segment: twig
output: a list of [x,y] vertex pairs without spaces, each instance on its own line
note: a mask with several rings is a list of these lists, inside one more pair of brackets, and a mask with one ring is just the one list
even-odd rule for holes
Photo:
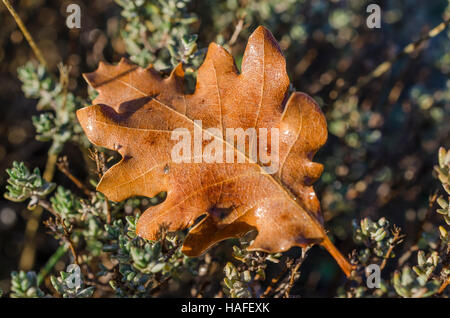
[[101,179],[103,175],[107,170],[106,164],[106,160],[105,156],[103,152],[100,152],[96,149],[93,150],[89,149],[89,155],[91,159],[95,161],[96,165],[97,172],[99,179]]
[[63,228],[65,239],[68,244],[74,259],[75,264],[79,265],[77,254],[73,243],[71,239],[70,238],[70,233],[64,223],[64,221],[65,220],[61,219],[61,224]]
[[[28,270],[32,268],[34,264],[35,254],[35,238],[38,228],[40,219],[43,209],[38,207],[28,220],[26,225],[25,234],[25,243],[21,255],[19,263],[19,269]],[[4,4],[15,21],[32,49],[40,64],[46,67],[47,63],[41,51],[37,45],[20,17],[11,4],[9,0],[2,0]],[[52,181],[56,159],[56,155],[49,155],[43,177],[46,181]]]
[[417,40],[409,44],[400,52],[393,58],[378,65],[372,72],[367,75],[360,78],[357,82],[357,84],[349,88],[348,93],[349,95],[353,95],[357,93],[360,89],[374,79],[379,77],[391,69],[395,61],[406,55],[409,55],[416,51],[424,42],[436,36],[446,29],[446,28],[450,23],[450,19],[447,19],[435,27],[426,34]]
[[38,286],[41,285],[45,278],[50,272],[59,260],[67,251],[67,245],[61,245],[56,251],[49,259],[38,275],[37,280]]
[[108,199],[105,199],[106,218],[106,220],[107,224],[111,224],[112,221],[111,212],[109,201]]
[[292,266],[293,261],[289,259],[286,261],[286,265],[282,272],[275,278],[272,279],[271,282],[264,292],[260,297],[263,298],[267,298],[276,285],[281,281],[282,281],[290,267]]
[[52,214],[55,218],[60,219],[60,217],[56,212],[48,201],[43,199],[39,199],[38,204],[38,205],[47,210]]
[[[29,270],[34,267],[35,251],[35,237],[38,229],[41,216],[43,211],[42,207],[37,207],[30,217],[27,221],[25,232],[25,242],[24,247],[21,253],[19,264],[19,268],[23,270]],[[53,178],[57,156],[56,155],[50,154],[47,159],[46,167],[43,174],[43,178],[47,181],[50,182]]]
[[399,258],[398,262],[398,266],[403,266],[403,265],[415,251],[419,250],[419,249],[418,245],[414,245],[410,247],[407,252],[406,252]]
[[49,211],[58,221],[61,225],[63,229],[64,233],[64,239],[68,244],[74,259],[74,261],[78,266],[78,259],[77,254],[72,241],[70,238],[70,232],[67,228],[64,222],[64,219],[58,214],[56,212],[48,201],[40,199],[38,203],[41,207]]
[[446,280],[446,281],[443,282],[438,291],[438,294],[441,294],[446,288],[450,283],[450,278],[449,276]]
[[238,22],[232,35],[232,36],[228,42],[228,44],[230,47],[234,45],[237,40],[239,35],[243,28],[244,24],[244,17],[241,17]]
[[77,178],[69,171],[68,163],[67,158],[66,156],[59,158],[57,164],[56,164],[59,170],[63,173],[81,190],[88,196],[92,196],[92,191],[91,191]]
[[70,67],[68,68],[66,67],[61,63],[57,65],[60,73],[60,83],[63,89],[63,103],[62,101],[63,109],[66,105],[67,97],[69,81],[69,77]]
[[287,286],[284,297],[289,299],[289,295],[292,288],[295,282],[299,277],[299,275],[297,275],[297,273],[304,260],[306,259],[306,254],[309,248],[308,249],[307,247],[302,249],[302,255],[295,261],[295,265],[292,271],[291,270],[291,274],[288,286]]
[[43,177],[47,182],[51,182],[51,179],[52,181],[54,175],[57,158],[57,155],[55,154],[49,154],[47,160],[45,168],[43,175]]
[[393,236],[393,238],[391,242],[388,250],[380,266],[380,270],[383,270],[385,267],[390,256],[393,251],[394,247],[400,243],[405,236],[400,234],[401,232],[401,228],[395,226],[392,232]]
[[[89,149],[90,154],[89,154],[91,159],[95,161],[98,178],[101,179],[107,170],[106,164],[106,160],[105,156],[103,152],[100,152],[96,149],[93,150]],[[112,220],[111,211],[110,205],[108,200],[107,199],[105,200],[105,204],[106,220],[107,224],[110,224]]]
[[43,56],[39,48],[36,44],[31,35],[24,24],[22,20],[15,10],[11,4],[9,0],[2,0],[5,5],[16,22],[21,31],[28,42],[34,53],[39,61],[43,66],[47,65],[46,61]]
[[432,213],[434,207],[437,200],[439,191],[437,190],[435,190],[433,194],[431,194],[429,198],[428,207],[426,213],[424,217],[421,221],[419,227],[419,231],[418,229],[417,234],[415,239],[415,243],[416,245],[419,241],[421,237],[424,230],[424,225]]

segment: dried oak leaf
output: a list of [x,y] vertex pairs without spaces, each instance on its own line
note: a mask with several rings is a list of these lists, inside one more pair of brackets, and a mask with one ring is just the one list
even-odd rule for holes
[[[336,260],[347,276],[353,268],[331,242],[324,231],[319,202],[311,184],[321,176],[323,165],[312,162],[313,155],[327,140],[326,120],[318,105],[306,94],[296,92],[287,98],[289,84],[284,57],[276,41],[267,29],[259,26],[249,38],[242,62],[242,73],[238,72],[231,55],[219,45],[211,42],[204,62],[198,71],[196,90],[191,96],[183,92],[183,67],[179,64],[166,79],[151,67],[143,69],[123,59],[115,66],[101,63],[96,71],[85,75],[87,82],[99,92],[94,105],[78,110],[77,116],[89,140],[96,145],[119,151],[123,159],[105,173],[97,188],[114,202],[138,195],[152,197],[165,190],[168,196],[163,203],[149,208],[138,220],[137,234],[147,239],[155,239],[162,223],[172,231],[192,226],[184,242],[183,251],[186,255],[197,256],[217,242],[232,237],[239,237],[252,230],[257,230],[258,234],[249,249],[270,252],[286,251],[293,246],[303,247],[318,243],[324,246]],[[279,128],[278,171],[269,175],[260,161],[250,160],[249,152],[241,152],[220,134],[226,135],[226,127],[247,129],[253,127],[259,132],[259,128]],[[204,155],[202,163],[195,156],[192,163],[175,163],[171,158],[171,152],[178,140],[172,140],[171,133],[175,128],[185,128],[194,135],[196,129],[208,139],[202,143]],[[225,153],[231,153],[235,159],[234,163],[209,163],[216,152],[206,150],[213,141],[223,144]],[[205,215],[203,219],[196,224],[196,220]],[[201,120],[201,126],[193,120]]]

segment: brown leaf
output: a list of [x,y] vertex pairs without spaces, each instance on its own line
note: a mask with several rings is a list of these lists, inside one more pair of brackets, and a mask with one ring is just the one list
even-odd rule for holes
[[[182,251],[189,256],[197,256],[214,244],[227,238],[239,237],[251,230],[257,230],[258,234],[249,249],[270,252],[283,252],[294,246],[308,246],[318,242],[331,253],[346,274],[350,274],[352,267],[333,245],[325,233],[319,202],[311,185],[322,173],[323,165],[312,162],[313,155],[327,140],[327,130],[325,118],[317,104],[306,94],[296,92],[287,98],[289,82],[284,58],[272,34],[265,28],[259,26],[249,39],[242,63],[242,73],[238,72],[231,55],[218,44],[210,44],[205,60],[198,71],[196,91],[191,95],[183,94],[183,70],[181,65],[177,66],[168,78],[163,78],[151,66],[145,70],[123,59],[115,67],[101,63],[97,71],[85,75],[86,81],[99,92],[94,105],[77,111],[77,116],[90,141],[97,145],[118,151],[122,156],[122,160],[106,172],[97,188],[114,202],[138,195],[152,197],[163,191],[167,191],[167,199],[162,203],[147,210],[138,221],[137,234],[148,239],[155,239],[161,225],[165,224],[172,231],[192,226],[202,216],[207,215],[188,232]],[[225,140],[226,128],[256,128],[258,143],[261,139],[259,128],[279,128],[279,152],[271,147],[271,133],[267,143],[272,162],[263,164],[262,159],[252,157],[250,149],[237,149],[232,140]],[[170,153],[179,140],[171,140],[172,130],[185,127],[193,135],[199,132],[211,140],[203,141],[202,150],[208,154],[196,157],[193,144],[191,150],[195,159],[190,163],[174,163]],[[224,153],[232,156],[234,163],[208,163],[216,152],[207,152],[208,146],[214,141],[223,146]],[[280,168],[269,175],[267,168],[271,163]],[[200,164],[193,161],[203,158]],[[202,128],[195,120],[201,120]],[[246,145],[253,144],[249,138]]]

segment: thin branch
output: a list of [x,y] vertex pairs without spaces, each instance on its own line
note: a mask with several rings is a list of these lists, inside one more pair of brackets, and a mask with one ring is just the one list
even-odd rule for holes
[[88,196],[90,196],[94,193],[86,187],[83,183],[70,172],[68,164],[67,157],[64,156],[59,158],[57,164],[58,169],[64,174],[81,190]]
[[228,44],[230,47],[234,45],[238,38],[238,37],[242,30],[244,25],[244,17],[240,18],[230,39],[228,43]]
[[33,51],[39,61],[43,66],[47,65],[46,61],[44,58],[42,53],[37,45],[20,17],[15,10],[11,4],[9,0],[2,0],[5,5],[16,22]]
[[94,148],[94,150],[89,149],[89,156],[96,164],[96,171],[99,178],[100,179],[102,178],[103,174],[107,171],[105,154],[103,152],[99,152],[98,150]]
[[[19,264],[19,268],[23,270],[30,270],[34,265],[36,247],[35,244],[35,237],[38,229],[41,216],[43,211],[42,207],[37,207],[30,217],[27,221],[25,232],[25,243],[21,253]],[[45,169],[43,175],[44,179],[49,182],[53,179],[55,168],[57,156],[53,154],[49,154],[47,160]]]
[[400,234],[401,232],[401,228],[397,227],[394,227],[393,232],[392,230],[393,237],[388,250],[380,266],[380,270],[383,270],[385,267],[387,263],[387,261],[392,253],[395,246],[401,243],[402,239],[406,236]]
[[272,291],[279,282],[282,281],[290,267],[292,266],[293,261],[289,259],[286,261],[286,265],[282,272],[275,278],[272,279],[271,282],[264,292],[260,297],[263,298],[267,298]]
[[360,78],[355,85],[349,88],[348,93],[349,95],[353,95],[357,93],[360,89],[374,79],[379,77],[391,69],[393,65],[397,60],[406,55],[410,55],[414,52],[426,41],[436,36],[446,29],[450,23],[450,19],[447,19],[435,27],[426,34],[417,40],[409,44],[400,52],[393,58],[389,61],[385,61],[377,66],[372,72],[367,75]]
[[441,294],[446,288],[450,283],[450,277],[448,277],[442,284],[439,289],[438,292],[438,294]]
[[403,265],[409,258],[415,252],[420,249],[419,248],[417,244],[410,247],[407,252],[406,252],[399,258],[398,262],[398,266],[403,266]]
[[68,68],[66,67],[61,63],[57,65],[60,73],[60,83],[63,89],[63,103],[62,101],[63,108],[65,108],[67,99],[68,89],[69,81],[69,77],[70,67]]
[[[25,243],[21,253],[19,264],[19,269],[28,270],[33,267],[35,256],[35,238],[38,228],[39,223],[43,210],[39,206],[27,221],[25,232]],[[4,4],[13,18],[32,49],[40,64],[46,67],[47,63],[41,51],[37,45],[20,17],[11,4],[9,0],[2,0]],[[56,155],[50,154],[47,159],[47,161],[43,176],[44,179],[50,182],[53,178],[56,160]]]
[[108,199],[105,199],[105,206],[106,216],[106,220],[107,224],[111,224],[112,220],[111,211],[109,201]]
[[57,213],[56,212],[51,205],[47,200],[39,199],[38,204],[43,208],[49,211],[55,218],[60,224],[62,226],[64,234],[63,238],[67,243],[72,254],[74,259],[74,261],[78,266],[78,259],[76,251],[73,243],[70,237],[70,233],[71,234],[69,230],[65,224],[64,219]]
[[435,204],[437,200],[439,191],[437,189],[430,195],[429,199],[428,206],[426,213],[424,217],[421,221],[419,226],[419,230],[417,232],[415,239],[415,244],[417,245],[421,237],[424,230],[424,225],[432,213],[434,209]]
[[47,275],[49,274],[56,264],[60,259],[67,251],[68,246],[66,245],[61,245],[49,259],[45,265],[41,270],[39,273],[38,278],[38,286],[41,285]]
[[55,218],[59,219],[61,218],[56,212],[53,208],[51,204],[47,200],[41,199],[38,200],[38,205],[50,212]]
[[[95,161],[96,165],[96,171],[99,179],[101,179],[107,170],[105,154],[102,152],[100,152],[96,149],[93,150],[89,149],[90,154],[89,155],[91,159]],[[106,220],[107,224],[110,224],[112,220],[111,208],[108,199],[106,199],[105,202],[105,208]]]
[[290,297],[289,295],[291,290],[294,285],[295,281],[298,280],[298,279],[300,275],[297,275],[297,273],[300,268],[300,267],[306,258],[306,254],[309,248],[303,248],[302,251],[302,255],[296,260],[294,264],[294,268],[292,269],[290,279],[284,295],[285,299]]

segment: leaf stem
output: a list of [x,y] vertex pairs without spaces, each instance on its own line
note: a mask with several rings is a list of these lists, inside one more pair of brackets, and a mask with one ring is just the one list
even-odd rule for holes
[[350,277],[351,273],[355,268],[356,267],[348,262],[348,261],[340,252],[334,245],[328,237],[329,236],[325,235],[323,240],[320,244],[331,254],[336,261],[347,277]]

